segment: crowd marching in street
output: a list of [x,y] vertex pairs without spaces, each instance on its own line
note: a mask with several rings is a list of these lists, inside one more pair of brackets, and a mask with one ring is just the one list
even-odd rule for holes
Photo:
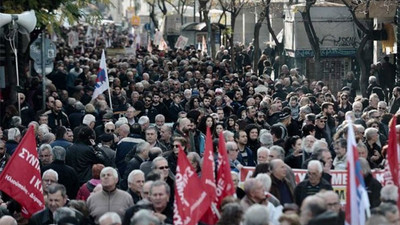
[[[160,50],[155,46],[139,46],[132,35],[119,31],[111,24],[101,28],[102,36],[90,41],[84,40],[88,27],[74,27],[80,38],[79,45],[71,49],[67,38],[58,37],[54,71],[45,78],[45,96],[42,91],[42,75],[33,73],[28,75],[18,96],[20,107],[3,99],[0,132],[0,225],[19,224],[39,225],[56,224],[145,225],[172,224],[265,225],[362,224],[400,224],[399,207],[399,174],[397,149],[400,126],[400,87],[395,84],[395,68],[386,57],[372,67],[366,98],[360,95],[358,82],[352,71],[346,71],[341,90],[334,91],[322,81],[310,80],[296,69],[281,63],[270,48],[263,51],[258,64],[253,67],[254,48],[235,43],[234,55],[222,45],[214,57],[193,46],[177,49]],[[335,171],[344,171],[347,181],[341,193],[333,184]],[[134,54],[112,55],[106,47],[134,48]],[[380,180],[372,175],[375,170],[384,171],[384,179]],[[301,179],[297,179],[296,171],[305,171]],[[243,176],[244,169],[252,171]],[[47,108],[42,107],[43,98]]]

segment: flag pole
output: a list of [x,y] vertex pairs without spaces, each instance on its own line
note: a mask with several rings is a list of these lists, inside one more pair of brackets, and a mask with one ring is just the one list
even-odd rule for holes
[[[108,91],[109,99],[110,109],[113,110],[111,96],[111,94],[109,82],[108,72],[107,75],[107,81],[109,88],[108,86]],[[105,56],[105,52],[103,48],[103,52],[104,56]],[[105,62],[106,61],[106,57],[103,58],[105,58]]]
[[108,88],[109,99],[110,109],[113,110],[111,96],[110,88]]

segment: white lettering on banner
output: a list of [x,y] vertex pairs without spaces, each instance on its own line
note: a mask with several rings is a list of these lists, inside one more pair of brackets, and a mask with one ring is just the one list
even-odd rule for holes
[[178,166],[176,176],[176,182],[178,194],[182,202],[185,206],[189,207],[190,205],[184,196],[184,191],[183,191],[186,186],[188,182],[189,177],[193,176],[194,172],[189,167],[185,169],[183,176],[179,173],[178,173],[180,169]]
[[[29,195],[29,197],[41,207],[43,206],[43,203],[38,199],[34,193],[29,193],[25,185],[23,185],[19,182],[9,175],[6,175],[5,178],[8,181],[16,187],[18,188],[22,191],[27,195]],[[42,189],[41,184],[40,182],[40,189],[39,188],[35,186],[37,188],[40,190]]]
[[33,184],[34,182],[34,187],[40,191],[42,191],[42,183],[40,179],[39,179],[35,176],[33,176],[30,181],[30,184]]
[[22,149],[18,156],[26,161],[37,170],[40,171],[40,164],[38,158],[34,156],[36,155],[30,153],[27,149],[23,148]]
[[177,208],[176,199],[174,202],[174,211],[173,220],[175,225],[181,225],[183,224],[182,219],[181,217],[177,211],[178,211]]
[[299,178],[297,179],[296,178],[296,183],[297,181],[297,180],[301,181],[305,179],[306,173],[295,173],[295,176]]
[[216,193],[217,197],[219,197],[223,194],[222,193],[224,186],[224,181],[223,179],[219,179],[217,185]]

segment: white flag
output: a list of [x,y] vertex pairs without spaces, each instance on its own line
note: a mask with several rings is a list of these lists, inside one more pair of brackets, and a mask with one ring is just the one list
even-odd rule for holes
[[101,94],[105,91],[109,89],[109,83],[107,71],[105,55],[104,50],[102,52],[99,69],[96,80],[95,89],[93,93],[92,99],[98,98],[96,97]]

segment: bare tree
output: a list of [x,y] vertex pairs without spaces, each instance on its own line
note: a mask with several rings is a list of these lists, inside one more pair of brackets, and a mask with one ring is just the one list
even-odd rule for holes
[[233,36],[235,29],[235,25],[236,19],[243,7],[243,6],[247,4],[251,0],[219,0],[221,7],[224,12],[229,12],[231,15],[231,32],[229,36],[227,37],[229,41],[231,54],[231,64],[233,68],[234,66],[235,53],[234,49]]
[[318,80],[322,80],[321,66],[320,59],[321,58],[320,45],[319,39],[315,31],[311,18],[310,12],[311,8],[316,2],[316,0],[306,0],[306,3],[304,11],[300,12],[303,19],[304,27],[312,49],[314,53],[314,66],[315,78]]
[[[356,14],[357,10],[361,5],[357,3],[352,1],[351,4],[347,1],[346,0],[342,0],[343,4],[345,4],[349,10],[352,16],[354,22],[362,33],[363,35],[359,45],[356,52],[356,59],[360,66],[361,73],[360,80],[360,89],[361,93],[365,98],[367,91],[366,93],[368,82],[368,70],[364,55],[365,55],[365,47],[368,41],[372,39],[372,29],[366,26],[362,23],[360,21],[357,17]],[[370,0],[365,1],[365,9],[364,13],[367,20],[369,19],[369,12]]]
[[156,4],[155,0],[146,0],[146,1],[148,4],[150,8],[150,10],[149,14],[150,18],[154,25],[154,27],[158,29],[158,21],[156,17],[155,10]]
[[255,52],[254,50],[253,65],[254,71],[258,70],[257,69],[258,60],[260,57],[260,55],[258,49],[260,48],[259,45],[259,36],[263,21],[265,20],[266,16],[266,10],[267,6],[264,4],[266,4],[264,0],[262,0],[260,6],[263,6],[263,8],[262,12],[258,15],[258,18],[254,28],[254,46]]
[[177,2],[172,0],[167,0],[166,2],[173,7],[173,8],[180,16],[181,25],[183,25],[184,20],[184,14],[186,10],[186,5],[188,4],[188,0],[178,0]]

